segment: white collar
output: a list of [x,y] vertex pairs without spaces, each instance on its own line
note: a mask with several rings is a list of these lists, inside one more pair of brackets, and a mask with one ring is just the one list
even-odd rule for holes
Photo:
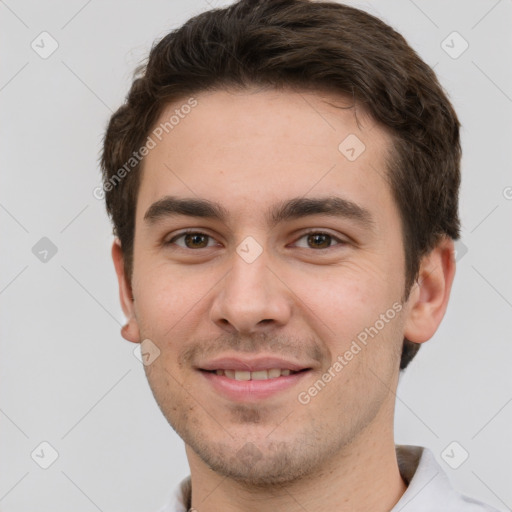
[[[499,512],[498,510],[477,500],[461,494],[452,487],[447,475],[439,464],[430,450],[426,447],[407,445],[395,445],[400,474],[408,486],[405,492],[390,512],[429,512],[441,510],[445,512]],[[190,505],[191,485],[190,475],[182,481],[173,492],[169,502],[158,512],[187,512]]]

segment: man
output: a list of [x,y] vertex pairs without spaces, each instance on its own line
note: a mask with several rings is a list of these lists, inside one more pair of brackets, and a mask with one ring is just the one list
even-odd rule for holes
[[458,193],[460,178],[459,120],[433,72],[393,29],[369,14],[340,4],[285,0],[252,0],[200,14],[163,38],[151,51],[148,62],[132,85],[126,103],[113,115],[106,134],[102,162],[107,209],[113,220],[116,237],[112,250],[126,322],[122,337],[142,346],[146,374],[161,411],[185,443],[191,474],[164,511],[316,511],[325,510],[382,512],[404,510],[490,511],[491,507],[455,492],[428,448],[394,445],[393,425],[395,396],[399,374],[437,329],[445,313],[455,272],[454,241],[459,238]]

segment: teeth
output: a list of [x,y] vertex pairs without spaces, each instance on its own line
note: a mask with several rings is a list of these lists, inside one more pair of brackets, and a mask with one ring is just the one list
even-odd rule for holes
[[251,372],[251,380],[267,380],[268,378],[268,371],[266,370],[261,370],[257,371]]
[[240,371],[236,370],[234,373],[235,380],[242,381],[246,381],[251,379],[251,372],[247,371]]
[[277,378],[281,376],[289,376],[292,372],[288,369],[282,369],[275,368],[271,369],[265,370],[260,370],[252,372],[247,371],[243,370],[215,370],[216,375],[222,376],[226,376],[228,378],[240,381],[257,380],[265,380]]

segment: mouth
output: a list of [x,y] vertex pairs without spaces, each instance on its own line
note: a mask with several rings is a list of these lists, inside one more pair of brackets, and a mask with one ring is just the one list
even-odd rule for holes
[[216,369],[218,370],[202,370],[220,376],[224,376],[229,379],[240,381],[259,380],[257,381],[276,379],[280,377],[286,376],[310,370],[307,368],[296,371],[288,369],[270,368],[272,369],[266,369],[254,371],[240,370]]
[[274,358],[265,358],[246,360],[231,358],[223,358],[204,364],[197,369],[206,379],[213,391],[232,402],[254,402],[269,398],[274,395],[282,394],[295,386],[313,369],[309,366]]

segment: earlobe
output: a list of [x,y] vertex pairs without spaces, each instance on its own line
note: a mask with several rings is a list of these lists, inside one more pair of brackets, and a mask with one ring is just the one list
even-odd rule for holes
[[126,324],[121,328],[121,334],[124,339],[131,342],[136,343],[140,343],[140,336],[138,327],[137,323],[134,319],[130,318]]
[[120,241],[117,237],[113,242],[112,251],[112,257],[118,280],[120,301],[124,313],[127,318],[127,323],[121,328],[121,335],[128,341],[136,343],[140,343],[140,333],[135,314],[134,304],[131,284],[125,272],[124,259]]
[[416,343],[422,343],[430,339],[436,331],[446,311],[455,273],[455,261],[453,240],[445,236],[431,252],[422,258],[417,282],[411,292],[408,302],[408,311],[405,325],[404,336],[409,340]]

